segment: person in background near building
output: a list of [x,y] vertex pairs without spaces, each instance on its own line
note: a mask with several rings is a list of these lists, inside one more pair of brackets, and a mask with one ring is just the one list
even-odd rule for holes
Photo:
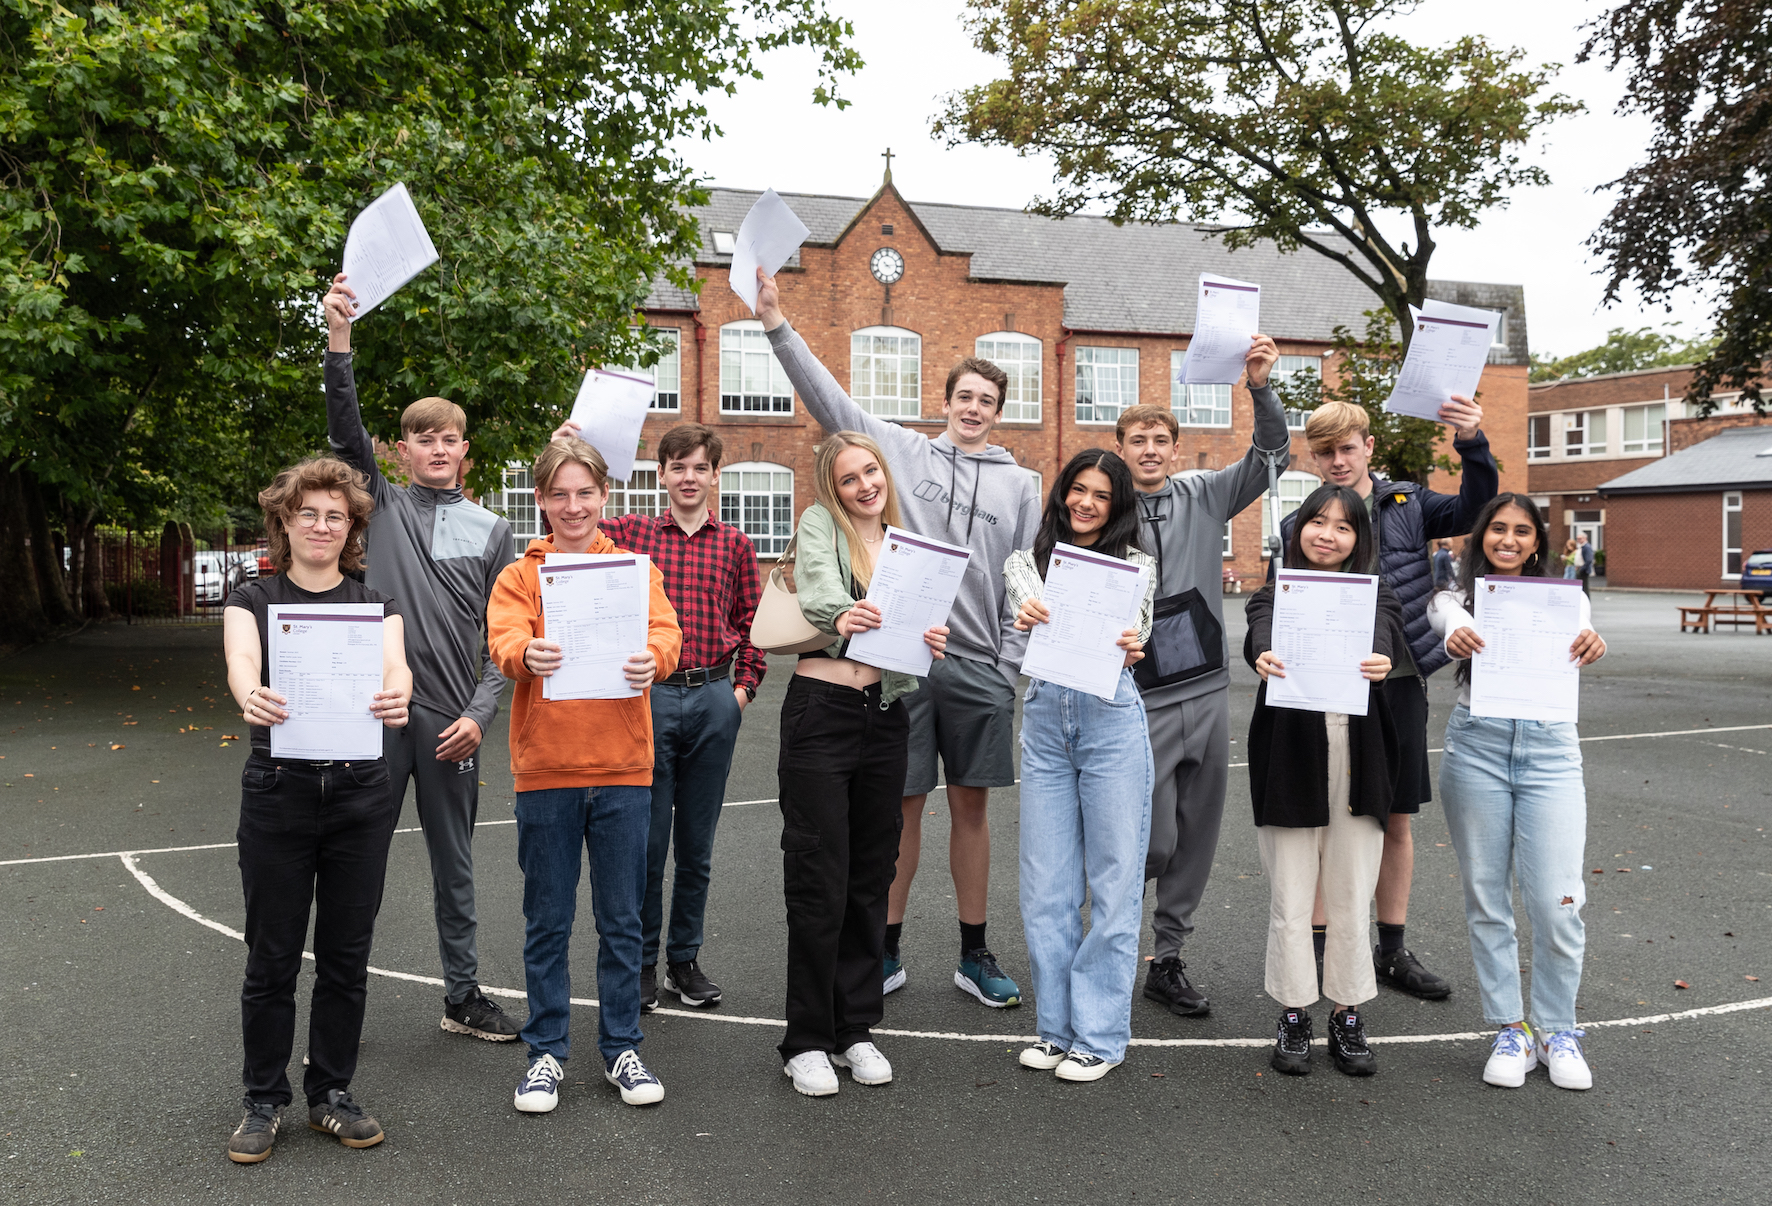
[[937,756],[944,768],[951,823],[949,856],[961,937],[954,985],[990,1007],[1018,1006],[1021,989],[1000,968],[985,939],[990,856],[987,810],[991,788],[1009,786],[1015,781],[1013,750],[1014,692],[1027,636],[1016,631],[999,570],[1011,552],[1032,546],[1040,516],[1035,477],[988,437],[1001,416],[1008,376],[985,359],[966,358],[949,370],[943,407],[948,429],[933,440],[903,425],[878,420],[855,403],[811,352],[783,315],[775,280],[759,272],[758,313],[777,358],[808,410],[826,431],[855,430],[870,436],[883,447],[896,480],[907,483],[900,500],[908,529],[972,549],[973,554],[948,621],[952,631],[947,655],[906,701],[910,734],[897,874],[892,885],[883,975],[888,993],[906,983],[899,943],[911,886],[920,859],[921,825],[928,796],[937,786]]
[[1591,594],[1590,582],[1595,568],[1595,551],[1586,532],[1577,536],[1577,552],[1579,556],[1577,575],[1581,583],[1584,594]]
[[[798,603],[807,621],[834,639],[820,650],[801,654],[783,702],[778,765],[784,893],[788,925],[787,1028],[778,1050],[796,1091],[809,1096],[834,1095],[840,1087],[833,1065],[848,1068],[859,1085],[890,1083],[892,1066],[871,1040],[871,1028],[881,1020],[886,911],[902,823],[899,789],[905,770],[909,724],[901,697],[920,690],[915,676],[881,669],[846,657],[850,637],[882,625],[881,608],[865,599],[886,525],[900,526],[898,491],[880,446],[867,436],[845,430],[826,439],[815,452],[814,479],[818,500],[801,518],[795,570]],[[922,636],[937,661],[943,658],[948,628],[934,625]]]
[[1283,406],[1267,381],[1279,354],[1271,337],[1256,335],[1244,361],[1255,413],[1251,450],[1228,468],[1174,479],[1180,428],[1169,406],[1139,405],[1121,413],[1116,430],[1116,451],[1127,464],[1140,497],[1140,546],[1155,558],[1158,569],[1153,633],[1134,672],[1147,714],[1155,765],[1150,839],[1144,876],[1156,879],[1155,949],[1143,994],[1181,1017],[1209,1014],[1209,999],[1187,976],[1181,950],[1194,928],[1194,916],[1210,875],[1222,821],[1229,763],[1229,652],[1222,619],[1222,534],[1226,523],[1264,493],[1269,479],[1262,449],[1285,453],[1290,447]]
[[[1124,462],[1112,452],[1095,448],[1073,456],[1053,487],[1033,549],[1011,553],[1002,570],[1018,627],[1030,631],[1053,615],[1040,596],[1058,543],[1080,546],[1146,568],[1136,623],[1116,640],[1126,655],[1111,702],[1085,691],[1033,679],[1024,697],[1020,843],[1020,897],[1036,1004],[1038,1041],[1020,1052],[1019,1063],[1073,1082],[1096,1081],[1123,1062],[1130,1038],[1132,997],[1136,986],[1145,857],[1149,837],[1153,763],[1144,707],[1130,672],[1150,631],[1156,562],[1141,550],[1137,492]],[[1091,924],[1085,937],[1081,912],[1087,888]]]
[[[682,668],[654,683],[651,693],[654,751],[651,827],[644,908],[641,989],[643,1008],[650,1011],[658,1004],[656,968],[663,922],[663,878],[674,835],[675,860],[665,984],[688,1007],[718,1004],[723,990],[704,974],[699,964],[715,834],[742,715],[766,673],[766,659],[748,638],[760,594],[755,550],[744,532],[713,517],[710,508],[724,447],[718,435],[707,425],[686,424],[670,429],[657,443],[658,475],[670,500],[668,515],[629,515],[601,520],[600,528],[620,549],[647,554],[661,571],[683,633]],[[553,435],[576,438],[579,425],[569,422]]]
[[1451,583],[1455,572],[1450,540],[1439,540],[1432,560],[1434,585],[1438,589],[1442,589]]
[[366,999],[367,967],[399,803],[389,792],[386,760],[304,761],[272,755],[270,729],[289,719],[288,699],[270,689],[269,610],[270,605],[382,604],[382,690],[374,694],[369,711],[391,730],[407,724],[413,680],[405,660],[403,607],[394,598],[360,584],[344,572],[360,566],[373,503],[360,472],[332,457],[315,457],[281,472],[260,497],[275,574],[244,583],[227,598],[223,631],[228,684],[250,729],[250,753],[244,767],[237,843],[245,905],[246,973],[241,995],[246,1113],[226,1149],[232,1162],[255,1163],[270,1157],[282,1109],[293,1097],[286,1071],[294,1043],[297,980],[313,906],[315,967],[304,1083],[310,1126],[356,1149],[376,1145],[385,1137],[378,1123],[353,1101],[349,1087],[357,1066]]
[[324,371],[329,440],[334,453],[366,475],[376,507],[367,540],[367,586],[398,598],[411,619],[409,658],[415,680],[410,725],[387,732],[385,751],[395,808],[402,807],[409,778],[415,782],[415,803],[432,870],[434,910],[445,989],[443,1030],[498,1042],[515,1040],[519,1025],[479,988],[476,942],[477,922],[472,847],[480,788],[478,748],[493,720],[505,682],[484,648],[487,601],[499,573],[512,559],[512,533],[507,521],[466,498],[460,487],[461,466],[468,450],[465,412],[444,398],[422,398],[405,409],[395,450],[411,477],[410,485],[398,486],[383,476],[359,412],[351,352],[354,293],[340,273],[323,301],[329,339]]
[[[1471,662],[1486,646],[1471,612],[1476,578],[1542,575],[1548,542],[1547,526],[1534,503],[1523,494],[1501,494],[1480,511],[1473,528],[1464,569],[1455,588],[1435,595],[1428,611],[1433,631],[1449,656],[1459,660],[1457,701],[1447,725],[1440,774],[1441,794],[1462,880],[1466,916],[1486,1021],[1500,1026],[1482,1076],[1486,1083],[1516,1089],[1541,1061],[1557,1087],[1585,1091],[1593,1084],[1575,1015],[1584,955],[1586,804],[1580,738],[1575,724],[1473,716],[1469,710]],[[1522,1002],[1520,961],[1513,898],[1516,884],[1532,926],[1530,1022]],[[1591,605],[1585,593],[1580,600],[1579,630],[1568,657],[1582,667],[1604,656],[1606,644],[1592,629]]]
[[521,1033],[531,1061],[514,1094],[514,1106],[525,1113],[553,1111],[570,1049],[571,982],[567,950],[576,918],[582,849],[588,851],[593,911],[597,933],[598,1044],[606,1077],[628,1105],[647,1105],[663,1100],[663,1086],[640,1060],[641,911],[645,892],[654,756],[648,688],[676,668],[682,636],[658,566],[651,565],[646,646],[626,659],[623,676],[636,695],[620,698],[545,700],[542,682],[562,666],[562,647],[546,635],[541,598],[541,569],[548,553],[611,554],[618,549],[597,527],[608,495],[607,467],[599,451],[580,439],[554,439],[541,451],[533,466],[536,503],[551,532],[499,575],[488,609],[489,648],[500,669],[516,683],[510,726],[510,760],[515,781],[518,860],[524,876],[525,962],[529,1015]]
[[[1395,593],[1402,608],[1405,644],[1394,652],[1392,669],[1383,688],[1399,737],[1399,774],[1385,832],[1385,845],[1376,892],[1379,942],[1374,955],[1379,980],[1429,1001],[1449,997],[1452,985],[1423,966],[1404,941],[1414,862],[1410,817],[1432,798],[1426,731],[1428,713],[1426,678],[1449,661],[1426,616],[1433,583],[1426,551],[1428,540],[1466,535],[1477,512],[1499,489],[1498,470],[1481,427],[1482,409],[1470,399],[1455,395],[1439,410],[1440,420],[1454,427],[1454,449],[1462,459],[1460,493],[1443,495],[1412,482],[1392,482],[1369,471],[1375,444],[1365,410],[1349,402],[1324,402],[1309,414],[1304,435],[1316,470],[1326,483],[1351,488],[1367,502],[1379,552],[1378,572]],[[1314,924],[1318,952],[1323,949],[1325,914],[1319,904]],[[1282,538],[1290,540],[1292,516],[1282,521]]]
[[1559,562],[1562,569],[1561,577],[1565,579],[1577,579],[1581,559],[1577,541],[1572,537],[1566,540]]

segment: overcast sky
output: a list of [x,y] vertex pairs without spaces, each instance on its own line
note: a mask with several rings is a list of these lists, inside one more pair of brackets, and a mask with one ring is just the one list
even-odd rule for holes
[[[852,104],[846,110],[821,109],[808,99],[815,80],[812,55],[792,49],[763,58],[764,80],[746,82],[734,98],[718,98],[711,107],[726,136],[714,143],[687,143],[681,150],[706,180],[717,186],[867,196],[880,184],[883,149],[892,147],[895,182],[909,200],[1020,208],[1053,188],[1051,162],[998,148],[964,146],[950,150],[930,137],[929,124],[943,93],[999,75],[998,63],[972,48],[960,24],[961,0],[896,0],[892,5],[832,0],[832,7],[855,24],[855,43],[868,67],[839,85]],[[1597,64],[1574,65],[1582,23],[1605,7],[1585,0],[1489,0],[1481,6],[1445,0],[1427,0],[1397,28],[1419,44],[1439,45],[1470,32],[1526,49],[1529,63],[1562,63],[1554,88],[1585,102],[1588,113],[1556,123],[1528,152],[1553,176],[1548,188],[1523,190],[1473,231],[1441,231],[1430,271],[1437,278],[1524,284],[1531,342],[1535,353],[1561,355],[1596,345],[1610,328],[1681,322],[1684,334],[1695,335],[1710,327],[1703,297],[1685,296],[1672,314],[1630,300],[1601,310],[1602,284],[1584,241],[1611,206],[1607,196],[1594,191],[1638,161],[1650,133],[1647,121],[1613,114],[1621,81]]]

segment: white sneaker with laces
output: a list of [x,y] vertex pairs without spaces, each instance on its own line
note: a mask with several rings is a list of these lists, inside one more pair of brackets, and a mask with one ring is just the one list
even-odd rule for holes
[[1043,1071],[1051,1071],[1064,1061],[1068,1053],[1062,1046],[1042,1040],[1024,1049],[1019,1056],[1020,1066]]
[[624,1103],[633,1106],[651,1105],[662,1101],[665,1092],[660,1080],[647,1069],[634,1049],[628,1049],[619,1054],[606,1069],[605,1079],[617,1087]]
[[1076,1049],[1067,1054],[1054,1070],[1057,1078],[1075,1082],[1092,1082],[1101,1078],[1114,1068],[1119,1066],[1120,1061],[1109,1062],[1099,1057]]
[[1537,1051],[1538,1060],[1547,1066],[1552,1083],[1560,1088],[1579,1091],[1591,1089],[1593,1082],[1591,1070],[1585,1058],[1580,1040],[1585,1037],[1585,1031],[1578,1029],[1558,1031],[1548,1036],[1539,1036]]
[[1518,1088],[1523,1086],[1528,1072],[1537,1066],[1538,1058],[1533,1035],[1528,1027],[1509,1027],[1501,1029],[1496,1035],[1491,1054],[1485,1066],[1482,1077],[1486,1083],[1500,1087]]
[[830,1056],[830,1062],[836,1066],[850,1068],[854,1081],[864,1085],[881,1085],[891,1082],[893,1078],[892,1068],[889,1062],[872,1042],[855,1043],[844,1051]]
[[514,1095],[514,1106],[519,1112],[536,1113],[550,1112],[558,1106],[558,1087],[563,1078],[563,1069],[551,1054],[545,1054],[530,1064]]
[[837,1094],[841,1085],[827,1053],[820,1051],[808,1051],[797,1054],[783,1065],[783,1073],[791,1077],[794,1089],[805,1096],[825,1096]]

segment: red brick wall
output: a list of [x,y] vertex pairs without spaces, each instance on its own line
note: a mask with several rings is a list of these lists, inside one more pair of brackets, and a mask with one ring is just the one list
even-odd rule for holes
[[1755,426],[1772,426],[1772,416],[1763,416],[1751,414],[1745,414],[1673,420],[1669,425],[1668,441],[1670,454],[1702,442],[1726,429]]
[[[1736,584],[1739,575],[1724,580],[1722,545],[1722,490],[1682,494],[1613,496],[1606,501],[1607,582],[1611,586],[1700,589]],[[1742,538],[1744,555],[1756,549],[1772,548],[1772,490],[1743,490]]]
[[1675,368],[1610,375],[1597,378],[1575,379],[1532,385],[1527,410],[1532,414],[1646,403],[1664,399],[1676,402],[1683,396],[1691,378],[1691,368]]

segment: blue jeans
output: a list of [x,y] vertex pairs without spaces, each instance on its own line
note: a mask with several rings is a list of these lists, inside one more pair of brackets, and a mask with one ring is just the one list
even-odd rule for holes
[[537,790],[517,793],[518,857],[524,875],[525,963],[529,1015],[521,1033],[533,1059],[547,1053],[562,1061],[568,1059],[571,985],[567,951],[576,915],[581,847],[589,851],[593,912],[598,935],[599,1048],[607,1064],[623,1051],[640,1045],[641,904],[645,882],[651,789],[642,785]]
[[[1029,950],[1038,1034],[1043,1040],[1115,1063],[1123,1059],[1130,1036],[1130,1011],[1137,973],[1145,863],[1149,839],[1154,772],[1144,705],[1130,671],[1124,671],[1111,704],[1096,696],[1035,679],[1025,695],[1021,740],[1020,903]],[[1086,883],[1090,894],[1091,926],[1085,937],[1081,915]]]
[[663,878],[674,835],[675,867],[666,960],[677,964],[697,958],[701,945],[715,834],[742,714],[729,680],[721,679],[700,687],[653,685],[650,698],[655,752],[644,905],[642,911],[642,967],[656,965],[663,920]]
[[1516,877],[1533,931],[1530,1021],[1534,1027],[1552,1033],[1573,1028],[1586,939],[1583,921],[1586,815],[1582,757],[1575,725],[1476,717],[1463,704],[1455,708],[1447,726],[1440,776],[1442,802],[1460,866],[1471,943],[1486,1021],[1501,1026],[1525,1019],[1512,892]]

